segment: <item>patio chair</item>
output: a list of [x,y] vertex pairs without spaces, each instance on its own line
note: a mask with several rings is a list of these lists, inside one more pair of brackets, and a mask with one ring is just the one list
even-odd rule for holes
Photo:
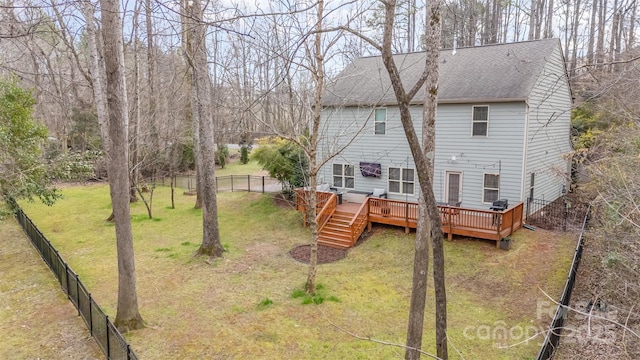
[[386,189],[380,189],[374,188],[372,195],[373,197],[382,198],[388,198]]

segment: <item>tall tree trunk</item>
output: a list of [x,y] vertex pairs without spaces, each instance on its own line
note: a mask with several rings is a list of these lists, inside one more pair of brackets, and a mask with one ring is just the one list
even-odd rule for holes
[[618,33],[618,31],[620,16],[618,9],[618,0],[614,0],[613,10],[613,15],[611,29],[611,34],[609,42],[609,60],[610,64],[608,68],[609,72],[613,71],[614,67],[612,63],[615,61],[615,52],[616,36]]
[[134,103],[133,124],[132,123],[133,132],[131,142],[131,153],[130,182],[130,202],[138,202],[137,189],[140,176],[139,165],[139,140],[140,132],[141,110],[140,87],[140,61],[138,53],[139,49],[138,33],[139,25],[138,19],[141,3],[136,3],[133,18],[133,50],[134,72],[133,76],[134,80],[134,84],[133,99]]
[[570,60],[569,72],[571,82],[575,78],[577,65],[578,37],[580,17],[581,7],[581,0],[575,0],[574,13],[571,36],[572,42],[572,48]]
[[628,35],[629,33],[627,40],[626,49],[631,50],[635,45],[635,28],[637,17],[637,11],[638,7],[637,0],[632,0],[631,5],[630,3],[631,9],[631,15],[629,21],[629,26]]
[[[422,343],[424,313],[426,298],[429,261],[429,241],[431,237],[432,224],[427,216],[428,210],[424,194],[421,190],[419,198],[419,214],[415,244],[412,291],[408,324],[405,359],[409,360],[420,359],[421,354],[417,349],[421,349]],[[433,156],[435,152],[435,121],[439,75],[438,66],[440,50],[441,30],[441,0],[435,0],[428,3],[426,17],[426,39],[425,43],[427,56],[425,67],[427,74],[425,85],[425,97],[423,111],[422,135],[423,153]],[[433,182],[433,163],[431,159],[428,177]],[[439,344],[440,333],[436,333],[436,343]],[[446,354],[446,336],[444,350]],[[446,312],[445,314],[445,331],[446,329]],[[437,356],[441,357],[439,351]]]
[[310,179],[309,190],[308,213],[307,218],[310,222],[311,241],[310,248],[310,257],[308,273],[305,289],[308,294],[314,294],[316,290],[317,258],[318,240],[318,230],[316,204],[317,174],[318,170],[317,159],[317,150],[319,139],[320,124],[322,107],[322,92],[324,88],[324,61],[322,49],[322,37],[324,10],[324,0],[319,0],[317,4],[317,19],[314,46],[315,67],[312,72],[315,83],[315,102],[313,112],[313,121],[309,147],[309,175]]
[[426,296],[428,280],[429,254],[430,256],[429,245],[431,227],[427,217],[426,201],[422,192],[420,192],[419,201],[419,215],[415,243],[412,287],[406,343],[405,359],[418,360],[421,356],[420,350],[422,347],[422,343],[424,323],[424,314],[426,303]]
[[91,77],[91,83],[93,92],[101,141],[103,150],[106,154],[110,154],[109,137],[109,116],[107,108],[106,87],[105,89],[106,79],[103,58],[99,55],[98,44],[99,38],[95,26],[94,14],[95,10],[93,4],[88,0],[84,0],[82,6],[82,11],[86,22],[87,42],[89,53],[89,70]]
[[598,11],[598,0],[592,0],[591,16],[590,20],[588,40],[587,57],[587,64],[594,64],[594,47],[596,36],[595,37],[596,27],[596,22]]
[[537,1],[544,1],[542,0],[531,0],[530,4],[530,8],[529,25],[528,40],[532,40],[535,39],[534,34],[535,34],[535,30],[537,19],[537,9],[538,11]]
[[192,59],[193,50],[191,42],[192,32],[190,25],[192,20],[187,13],[189,0],[181,0],[181,7],[182,43],[186,61],[188,65],[185,79],[187,85],[191,92],[191,96],[187,98],[188,104],[186,111],[186,121],[192,125],[192,133],[193,151],[196,175],[196,200],[194,206],[195,210],[202,208],[202,180],[200,177],[202,172],[200,168],[201,164],[199,140],[199,117],[194,111],[194,107],[193,100],[196,96],[195,89]]
[[[424,196],[426,213],[420,216],[427,216],[428,221],[431,225],[431,233],[434,243],[440,245],[444,236],[441,223],[439,210],[436,203],[431,180],[432,164],[420,143],[413,124],[409,107],[410,102],[424,82],[429,76],[433,76],[431,87],[427,90],[434,101],[437,94],[437,74],[430,74],[427,69],[409,92],[406,91],[400,77],[399,71],[393,58],[392,45],[396,0],[390,0],[385,3],[385,17],[383,37],[383,43],[381,49],[383,62],[388,74],[397,102],[400,114],[400,119],[416,166],[420,187],[421,195]],[[446,328],[446,313],[436,314],[436,328],[441,328],[444,338],[439,338],[440,331],[437,331],[436,339],[438,356],[443,359],[447,359]],[[440,18],[439,11],[433,13],[429,21],[431,26],[439,26]],[[434,132],[429,132],[424,135],[434,139],[427,138],[426,144],[430,144],[435,138]],[[427,49],[439,49],[439,43],[427,45]],[[429,59],[431,65],[437,69],[437,55],[433,55],[436,61],[432,64],[433,59]],[[434,262],[434,267],[442,265],[443,257]],[[442,304],[436,304],[436,307],[446,308],[446,303]],[[437,297],[435,302],[442,301],[443,297]],[[445,269],[433,270],[439,274]],[[440,31],[436,31],[438,34],[432,41],[436,40],[439,35]],[[423,126],[434,126],[435,122]],[[435,281],[445,280],[443,278]]]
[[[82,4],[82,11],[86,22],[87,42],[89,53],[89,66],[90,77],[94,98],[102,147],[105,154],[110,154],[109,125],[109,116],[107,107],[106,84],[106,76],[103,57],[99,55],[98,44],[100,40],[96,30],[94,15],[95,9],[91,1],[85,0]],[[106,220],[110,222],[114,220],[113,210]]]
[[109,167],[109,181],[111,197],[115,220],[118,264],[118,301],[116,318],[114,324],[120,331],[125,332],[145,326],[138,310],[133,242],[130,218],[129,199],[128,156],[128,113],[124,72],[124,57],[122,31],[122,26],[119,13],[120,9],[118,0],[100,0],[103,29],[103,36],[107,91],[107,104],[109,115],[109,136],[110,140]]
[[[548,0],[547,8],[547,12],[545,25],[544,34],[544,38],[549,38],[553,37],[553,31],[554,7],[553,0]],[[567,16],[569,16],[568,13]]]
[[[429,184],[433,184],[434,171],[433,163],[435,151],[436,119],[439,78],[439,57],[440,51],[439,47],[441,36],[441,13],[440,8],[442,0],[432,0],[427,11],[427,50],[426,71],[428,75],[425,84],[425,99],[424,104],[422,132],[423,154],[431,155],[428,159],[428,178]],[[433,269],[435,296],[436,344],[437,356],[442,359],[448,359],[447,332],[447,308],[444,261],[443,237],[439,212],[434,199],[431,186],[429,194],[433,197],[431,204],[427,203],[422,193],[420,197],[422,201],[421,206],[423,212],[421,216],[425,216],[428,212],[427,206],[431,206],[431,210],[435,209],[437,213],[429,217],[430,221],[427,227],[423,229],[424,234],[419,235],[426,237],[432,236],[434,228],[440,229],[440,236],[434,236],[432,240],[433,252]],[[494,41],[497,29],[494,29]],[[428,269],[421,268],[420,272]],[[426,253],[428,257],[428,249]]]
[[152,17],[152,9],[150,0],[145,0],[145,20],[147,40],[147,77],[148,99],[148,106],[147,117],[149,120],[151,128],[151,149],[161,150],[159,142],[159,132],[156,108],[158,95],[156,92],[155,80],[156,68],[157,67],[156,62],[154,36]]
[[598,28],[598,32],[596,48],[595,55],[596,53],[596,63],[599,64],[598,67],[599,69],[604,61],[604,41],[606,20],[606,16],[607,0],[593,0],[595,1],[599,1]]
[[217,207],[217,200],[215,178],[215,166],[214,121],[211,106],[211,82],[207,62],[206,39],[206,25],[203,21],[204,10],[200,0],[193,0],[187,8],[190,16],[189,27],[190,31],[189,42],[191,51],[188,55],[193,72],[193,89],[192,107],[194,115],[198,117],[199,130],[198,135],[201,161],[200,170],[200,188],[202,192],[203,208],[203,241],[196,254],[209,256],[209,259],[223,256],[224,249],[220,240]]

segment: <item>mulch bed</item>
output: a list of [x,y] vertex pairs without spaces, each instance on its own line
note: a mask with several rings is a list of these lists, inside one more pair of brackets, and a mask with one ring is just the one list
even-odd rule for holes
[[[329,263],[345,258],[347,256],[348,250],[346,249],[339,249],[325,246],[321,245],[318,245],[318,249],[317,256],[318,264],[322,264]],[[296,260],[303,263],[309,263],[310,255],[310,245],[300,245],[290,250],[290,255]]]

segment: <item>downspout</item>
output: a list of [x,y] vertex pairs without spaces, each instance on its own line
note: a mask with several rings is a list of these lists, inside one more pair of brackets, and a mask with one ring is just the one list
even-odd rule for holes
[[522,201],[526,201],[525,192],[526,173],[527,167],[527,159],[528,139],[529,121],[530,107],[527,99],[524,104],[525,106],[525,123],[523,145],[522,163],[521,178],[521,197]]

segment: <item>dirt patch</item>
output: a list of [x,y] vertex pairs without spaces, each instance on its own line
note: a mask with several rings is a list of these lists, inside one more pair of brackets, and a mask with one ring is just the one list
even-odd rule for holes
[[[348,250],[344,249],[339,249],[325,246],[321,245],[318,245],[317,259],[319,264],[331,263],[344,258],[347,256]],[[310,255],[310,245],[300,245],[290,250],[290,255],[296,260],[303,263],[309,263]]]

